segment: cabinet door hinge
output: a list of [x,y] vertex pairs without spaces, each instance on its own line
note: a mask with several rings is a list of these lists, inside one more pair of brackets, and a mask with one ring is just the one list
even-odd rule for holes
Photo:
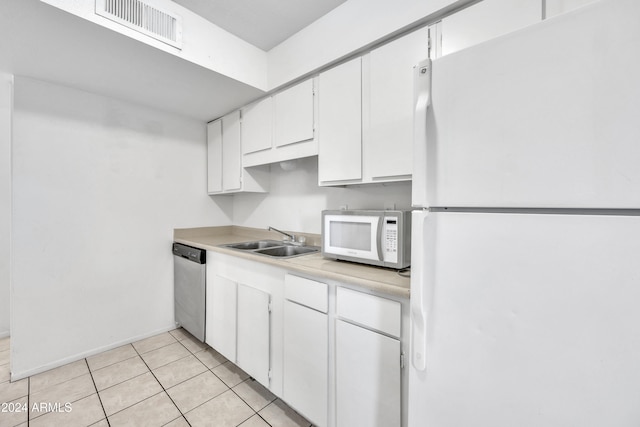
[[272,304],[270,301],[268,304],[268,313],[271,313],[272,311]]
[[272,378],[272,371],[273,370],[269,369],[268,374],[268,379],[271,380]]
[[400,368],[403,369],[405,368],[405,356],[404,352],[401,352],[400,357]]

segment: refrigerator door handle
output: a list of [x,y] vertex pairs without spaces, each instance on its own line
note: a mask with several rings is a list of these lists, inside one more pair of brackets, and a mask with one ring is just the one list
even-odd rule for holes
[[[431,289],[433,278],[433,271],[429,270],[431,264],[426,262],[431,253],[428,248],[432,246],[434,242],[425,240],[426,227],[433,227],[434,225],[427,211],[413,211],[412,216],[412,259],[420,261],[412,264],[410,308],[411,315],[410,346],[412,364],[417,371],[426,371],[427,335],[427,289]],[[431,239],[435,236],[431,235]]]
[[413,207],[428,208],[427,171],[427,114],[431,104],[431,92],[432,64],[430,59],[427,59],[414,66],[414,124],[413,147],[412,202]]

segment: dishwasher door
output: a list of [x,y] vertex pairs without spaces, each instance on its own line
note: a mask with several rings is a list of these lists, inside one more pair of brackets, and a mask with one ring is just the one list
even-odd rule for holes
[[206,311],[205,307],[206,295],[206,251],[177,243],[173,243],[174,263],[174,300],[175,320],[177,325],[181,326],[199,340],[205,342],[205,331]]

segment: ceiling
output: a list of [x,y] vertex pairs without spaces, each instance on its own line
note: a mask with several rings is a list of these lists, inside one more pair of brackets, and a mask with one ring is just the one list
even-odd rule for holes
[[[0,72],[29,77],[68,86],[205,121],[217,118],[264,95],[264,91],[200,66],[111,30],[51,6],[39,0],[0,0]],[[174,0],[186,7],[193,8],[229,32],[263,49],[269,49],[347,0]]]
[[230,33],[263,50],[267,51],[342,4],[347,0],[172,0],[199,15]]
[[0,0],[0,72],[29,77],[75,88],[205,121],[216,118],[263,95],[261,90],[205,68],[106,28],[36,0]]

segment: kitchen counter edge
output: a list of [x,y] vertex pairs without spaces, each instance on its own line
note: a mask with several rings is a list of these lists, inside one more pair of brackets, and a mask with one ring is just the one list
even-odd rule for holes
[[[298,272],[322,279],[323,278],[357,286],[370,290],[401,298],[410,298],[410,279],[399,275],[393,270],[326,259],[319,253],[284,259],[272,258],[248,252],[244,252],[219,246],[222,245],[262,239],[259,235],[251,239],[247,232],[237,233],[227,233],[231,230],[227,226],[224,233],[205,233],[201,235],[194,233],[188,236],[183,235],[179,238],[178,233],[174,233],[174,241],[183,244],[206,250],[242,258],[275,266],[294,272]],[[371,279],[366,276],[381,275],[381,279]],[[347,272],[334,270],[351,270]]]

